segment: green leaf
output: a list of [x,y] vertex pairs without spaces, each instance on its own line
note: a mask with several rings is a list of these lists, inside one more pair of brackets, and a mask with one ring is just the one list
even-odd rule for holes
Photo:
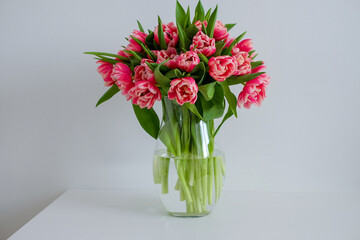
[[164,75],[168,78],[171,79],[177,78],[177,74],[176,76],[175,71],[178,69],[173,69],[169,71]]
[[140,31],[144,33],[145,33],[145,32],[140,22],[137,20],[138,26]]
[[155,68],[154,73],[155,79],[158,85],[159,83],[160,87],[168,89],[170,85],[171,80],[167,77],[161,73],[160,69],[163,63],[160,64]]
[[222,86],[224,91],[225,97],[229,105],[229,107],[235,116],[236,118],[237,116],[237,100],[236,96],[232,93],[227,82],[225,81],[221,82],[219,82],[221,86]]
[[184,103],[186,107],[198,117],[202,120],[203,119],[197,108],[195,104],[192,104],[188,102],[186,103]]
[[194,78],[199,86],[200,85],[201,85],[203,81],[205,74],[206,71],[205,66],[203,62],[200,62],[200,63],[196,65],[192,71],[190,72],[190,76]]
[[123,61],[129,61],[129,59],[125,57],[115,54],[108,53],[104,52],[84,52],[84,54],[88,54],[98,56],[96,57],[107,56],[117,58]]
[[162,24],[162,22],[159,16],[158,17],[158,33],[159,41],[161,49],[162,49],[166,50],[167,48],[166,42],[165,41],[163,29]]
[[188,50],[191,43],[191,42],[188,38],[184,30],[181,26],[178,26],[179,43],[180,48],[183,49]]
[[207,35],[207,31],[205,26],[203,21],[202,23],[202,32],[206,35]]
[[215,88],[215,93],[213,97],[210,101],[206,101],[204,97],[201,95],[199,95],[199,100],[200,98],[202,108],[203,116],[204,121],[212,120],[220,117],[223,115],[225,108],[224,92],[222,86],[218,84],[216,84],[214,90]]
[[199,57],[201,61],[207,64],[208,64],[209,59],[204,55],[202,54],[198,54]]
[[199,91],[205,99],[206,101],[210,101],[213,97],[215,92],[215,88],[216,82],[214,82],[207,84],[198,86],[198,89]]
[[208,21],[209,21],[210,16],[212,8],[211,10],[211,8],[206,12],[205,16],[205,20]]
[[221,55],[228,55],[232,52],[231,51],[236,44],[241,40],[246,33],[247,32],[244,32],[239,36],[232,42],[228,48],[226,48],[223,50]]
[[190,7],[188,6],[185,18],[185,23],[183,27],[185,28],[183,29],[185,29],[189,27],[191,23],[190,16]]
[[229,107],[227,112],[223,118],[222,122],[220,124],[217,128],[214,134],[213,135],[214,138],[218,132],[219,131],[221,127],[227,119],[231,117],[233,114],[232,110],[229,108],[231,107]]
[[124,52],[131,54],[140,62],[141,62],[142,58],[142,56],[138,53],[134,51],[130,50],[124,50]]
[[199,0],[197,5],[195,9],[195,16],[193,22],[194,23],[199,20],[202,21],[204,21],[205,17],[205,12],[202,4],[200,0]]
[[151,52],[151,51],[147,46],[146,47],[142,41],[132,36],[131,35],[132,39],[133,39],[141,46],[146,53],[146,54],[150,56],[152,60],[156,62],[157,58],[155,54]]
[[159,132],[160,128],[160,124],[159,119],[156,113],[153,109],[141,108],[137,105],[133,104],[133,108],[136,116],[140,124],[145,131],[151,136],[156,139],[157,139]]
[[244,83],[253,79],[265,73],[266,72],[260,72],[258,73],[249,74],[238,76],[232,76],[226,79],[227,84],[230,85],[234,85],[242,83]]
[[175,69],[175,71],[174,72],[177,78],[182,78],[186,75],[179,70],[180,69]]
[[222,41],[218,41],[220,42],[216,42],[215,47],[216,45],[216,53],[215,51],[214,56],[220,56],[223,48],[224,48],[224,47],[226,43]]
[[237,24],[235,23],[233,24],[225,24],[225,26],[227,29],[227,31],[229,31]]
[[214,29],[217,17],[218,6],[216,6],[215,10],[213,12],[210,17],[209,22],[208,20],[207,30],[208,36],[211,38],[213,38]]
[[192,25],[185,30],[186,35],[188,38],[189,39],[193,39],[193,38],[197,33],[199,31],[197,27],[194,25]]
[[252,50],[248,52],[248,56],[250,57],[255,51],[256,50]]
[[184,9],[178,1],[177,0],[176,7],[176,24],[178,28],[180,27],[184,27],[186,22],[186,14]]
[[154,42],[153,44],[154,40],[154,32],[150,31],[148,35],[145,40],[145,44],[151,49],[153,49],[151,50],[155,49]]
[[111,58],[101,57],[100,56],[96,58],[93,59],[99,60],[113,64],[115,64],[119,62],[118,60],[110,59]]
[[260,66],[264,64],[264,62],[262,61],[258,61],[254,62],[251,62],[251,68],[253,69]]
[[113,86],[109,88],[107,92],[105,92],[105,93],[98,101],[96,105],[96,107],[99,106],[99,105],[113,97],[114,95],[120,91],[117,85],[115,84],[113,85],[111,85]]

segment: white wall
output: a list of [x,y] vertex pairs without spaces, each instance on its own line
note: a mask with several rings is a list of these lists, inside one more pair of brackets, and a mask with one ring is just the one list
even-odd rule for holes
[[[96,109],[94,105],[105,89],[96,69],[95,61],[81,53],[88,50],[115,52],[125,44],[124,38],[135,28],[137,18],[148,28],[153,28],[157,23],[156,15],[161,14],[163,21],[174,20],[175,1],[127,1],[113,0],[70,1],[15,0],[0,1],[0,239],[5,239],[68,188],[126,188],[153,189],[151,170],[152,153],[155,142],[142,131],[133,114],[130,103],[120,96]],[[249,110],[240,110],[239,119],[231,119],[224,126],[218,138],[226,153],[228,169],[226,190],[255,191],[360,193],[360,129],[359,125],[360,119],[359,27],[359,1],[352,0],[322,1],[307,0],[299,1],[234,1],[221,1],[218,17],[226,23],[238,22],[238,26],[231,31],[235,36],[247,29],[249,37],[254,39],[254,45],[267,65],[272,79],[267,98],[262,107]],[[217,1],[204,1],[205,7],[214,7]],[[194,9],[195,1],[180,1],[185,5],[189,3]]]

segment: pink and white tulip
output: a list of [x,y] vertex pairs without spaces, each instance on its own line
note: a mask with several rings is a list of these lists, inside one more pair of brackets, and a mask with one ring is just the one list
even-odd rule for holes
[[203,22],[204,24],[204,26],[207,27],[207,21],[205,20],[202,22],[200,20],[197,21],[193,24],[199,29],[197,30],[202,31],[202,24]]
[[155,63],[161,63],[168,59],[170,59],[164,65],[172,69],[178,68],[177,67],[177,61],[179,56],[177,53],[176,49],[172,47],[170,47],[166,50],[160,50],[162,51],[155,50],[151,51],[157,56],[157,62]]
[[143,50],[140,44],[135,41],[132,37],[139,39],[141,42],[145,44],[145,40],[148,35],[149,34],[136,30],[135,29],[129,38],[129,44],[127,48],[129,50],[130,50],[138,52],[143,52]]
[[221,21],[216,21],[214,29],[214,33],[213,35],[216,41],[220,41],[224,39],[228,38],[229,34],[226,27],[225,26]]
[[200,31],[193,37],[193,41],[190,47],[190,51],[194,51],[199,54],[202,54],[208,57],[212,55],[216,52],[215,41],[215,39],[213,38],[208,37],[207,35]]
[[248,56],[248,53],[246,52],[240,52],[232,56],[235,58],[235,59],[237,63],[237,68],[233,75],[242,75],[247,74],[251,72],[251,60]]
[[[164,34],[165,41],[168,47],[176,47],[177,44],[179,39],[178,34],[178,30],[176,26],[173,22],[171,22],[167,24],[162,24],[162,26]],[[157,26],[154,31],[154,38],[157,43],[160,44],[159,40],[158,31],[158,26]]]
[[161,99],[161,94],[159,88],[155,86],[155,84],[151,82],[141,80],[143,81],[138,81],[135,85],[129,92],[130,96],[131,94],[133,104],[139,105],[141,109],[142,108],[146,108],[145,107],[149,109],[153,107],[155,101],[160,101]]
[[234,57],[228,56],[219,56],[217,57],[211,57],[208,63],[210,76],[217,81],[224,81],[229,77],[233,75],[236,70],[237,72],[237,66],[238,68],[237,62]]
[[200,63],[200,59],[197,54],[193,51],[187,51],[187,52],[180,54],[180,55],[177,61],[177,64],[180,69],[187,72],[191,72],[195,67],[196,65]]
[[112,79],[117,85],[121,91],[122,95],[126,96],[127,100],[128,100],[132,97],[128,94],[130,90],[134,85],[132,78],[132,71],[126,64],[119,62],[117,63],[116,63],[113,69],[111,76]]
[[253,44],[251,39],[247,39],[243,40],[234,46],[234,47],[231,52],[232,54],[233,55],[234,55],[240,52],[250,52],[253,48],[252,44]]
[[261,72],[265,70],[266,66],[262,65],[260,66],[259,66],[251,70],[251,73],[256,73]]
[[266,74],[262,74],[256,78],[251,80],[246,83],[243,89],[239,94],[237,103],[239,108],[244,107],[248,110],[252,105],[253,104],[257,106],[260,106],[266,96],[266,89],[270,81],[270,77]]
[[185,103],[189,102],[192,104],[196,103],[197,97],[198,87],[195,81],[192,77],[183,77],[185,78],[176,79],[172,80],[170,84],[171,86],[168,92],[168,98],[171,100],[176,99],[176,100],[179,105],[183,105]]
[[146,81],[150,81],[154,83],[155,83],[155,80],[154,73],[146,63],[146,62],[150,63],[154,63],[155,62],[150,59],[146,59],[144,57],[141,61],[141,64],[135,67],[134,72],[135,72],[134,79],[135,83],[142,80]]
[[100,64],[97,69],[98,72],[102,77],[104,81],[104,85],[108,87],[113,85],[114,83],[113,79],[111,77],[112,72],[113,68],[113,64],[103,61],[99,60],[101,61],[97,61],[97,64]]

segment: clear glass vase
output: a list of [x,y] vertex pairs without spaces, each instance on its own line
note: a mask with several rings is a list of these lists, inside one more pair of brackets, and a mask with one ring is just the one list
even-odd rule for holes
[[188,217],[203,216],[209,214],[219,199],[221,194],[225,172],[224,154],[219,150],[215,149],[214,142],[214,120],[204,121],[200,119],[186,107],[178,105],[175,101],[171,101],[167,98],[163,98],[163,115],[160,132],[155,151],[153,161],[153,175],[162,203],[169,214],[176,216],[190,216]]

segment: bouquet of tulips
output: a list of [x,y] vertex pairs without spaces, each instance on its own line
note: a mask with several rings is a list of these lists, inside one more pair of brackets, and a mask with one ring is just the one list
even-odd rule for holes
[[[189,7],[185,10],[177,1],[176,8],[176,23],[164,23],[158,16],[158,25],[152,30],[145,31],[138,20],[139,30],[134,30],[127,39],[128,45],[116,54],[100,52],[85,52],[95,56],[99,65],[97,69],[109,89],[98,101],[97,106],[106,101],[119,92],[132,102],[135,114],[140,124],[146,132],[156,139],[159,138],[166,148],[166,156],[160,154],[154,163],[154,182],[162,185],[162,191],[165,195],[168,191],[168,182],[167,178],[170,158],[174,157],[179,179],[175,187],[180,193],[180,199],[186,202],[187,211],[201,213],[207,211],[207,205],[211,205],[213,200],[213,185],[215,190],[215,201],[219,198],[224,170],[222,158],[214,156],[214,138],[224,122],[233,115],[237,118],[237,107],[251,108],[252,104],[260,106],[265,97],[265,92],[270,80],[269,76],[264,72],[265,67],[262,61],[255,61],[256,55],[250,39],[243,39],[245,32],[234,38],[230,36],[229,32],[236,24],[225,24],[217,20],[218,7],[205,12],[200,0],[196,7],[194,16],[191,20]],[[163,110],[161,126],[157,113],[152,108],[157,101],[162,102]],[[239,84],[244,86],[237,98],[230,87]],[[213,119],[222,118],[221,124],[215,128]],[[204,133],[199,132],[206,128],[206,139],[204,145]],[[183,159],[201,159],[194,163]],[[227,104],[228,110],[224,112]]]

